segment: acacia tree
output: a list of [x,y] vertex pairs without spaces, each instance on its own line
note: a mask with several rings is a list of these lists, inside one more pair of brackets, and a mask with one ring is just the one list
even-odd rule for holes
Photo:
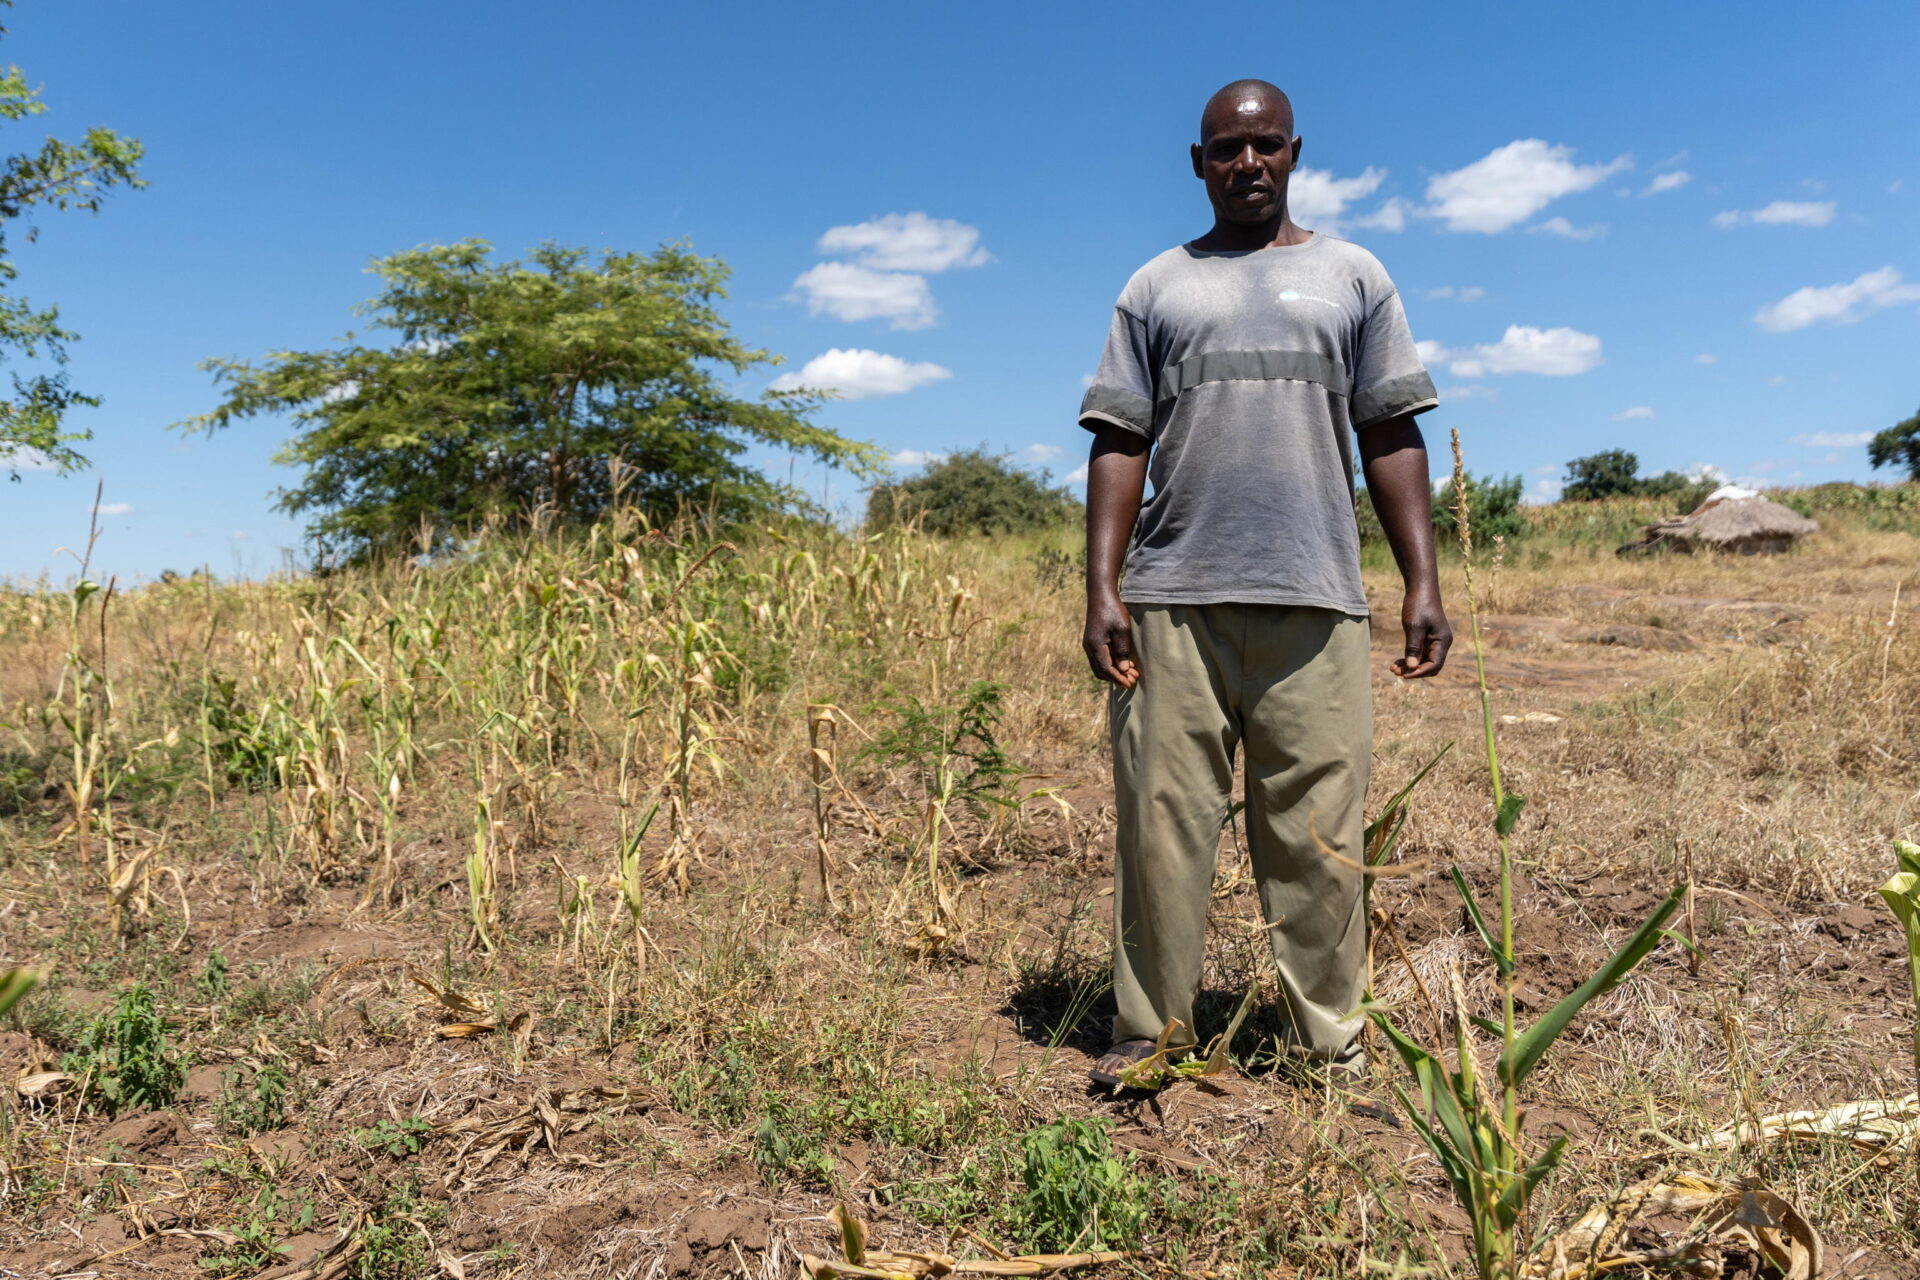
[[1876,434],[1869,443],[1869,459],[1875,469],[1885,466],[1905,466],[1910,480],[1920,483],[1920,410],[1915,415]]
[[[39,363],[37,368],[11,370],[12,396],[0,396],[0,469],[17,481],[19,467],[29,461],[63,470],[85,463],[71,445],[88,434],[64,429],[67,412],[75,406],[96,406],[100,399],[72,389],[64,370],[67,344],[79,336],[61,325],[57,308],[40,309],[24,299],[0,291],[0,349],[10,349],[15,357]],[[110,187],[144,185],[134,171],[143,151],[140,142],[94,127],[76,144],[48,137],[37,150],[0,158],[0,288],[11,284],[18,274],[5,243],[9,226],[39,209],[96,211]],[[9,65],[0,76],[0,121],[21,121],[48,109],[20,68]],[[30,223],[24,232],[30,242],[38,232]]]
[[305,469],[301,484],[278,494],[281,510],[311,514],[310,533],[350,559],[405,545],[428,527],[440,541],[491,517],[518,521],[543,508],[566,522],[588,522],[618,497],[660,515],[690,503],[724,518],[801,505],[801,495],[746,464],[741,456],[752,443],[771,445],[869,476],[878,473],[880,453],[812,422],[815,394],[768,392],[755,401],[733,395],[722,379],[778,361],[736,341],[715,309],[728,270],[674,244],[648,254],[606,252],[595,262],[585,249],[547,244],[522,261],[493,262],[490,244],[478,239],[395,254],[371,264],[386,288],[357,310],[389,338],[377,346],[348,337],[334,350],[272,352],[261,365],[218,359],[203,362],[227,395],[216,409],[176,426],[211,432],[256,415],[287,413],[298,429],[275,459]]

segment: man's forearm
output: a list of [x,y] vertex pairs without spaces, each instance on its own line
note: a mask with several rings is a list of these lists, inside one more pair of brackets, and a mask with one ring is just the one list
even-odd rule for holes
[[1136,434],[1117,427],[1103,428],[1096,436],[1089,455],[1088,476],[1086,587],[1089,599],[1115,597],[1130,537],[1138,517],[1144,491],[1149,442]]
[[1438,591],[1438,583],[1427,454],[1422,433],[1411,418],[1402,418],[1367,429],[1360,436],[1362,463],[1369,495],[1407,589]]

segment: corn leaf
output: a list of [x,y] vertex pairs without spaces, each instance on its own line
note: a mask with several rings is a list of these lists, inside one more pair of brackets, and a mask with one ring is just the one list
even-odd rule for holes
[[1900,922],[1911,938],[1920,934],[1920,872],[1903,870],[1880,886],[1878,892]]
[[1496,833],[1503,838],[1511,834],[1526,803],[1525,796],[1509,794],[1503,800],[1496,818]]
[[1413,791],[1426,776],[1452,749],[1454,744],[1449,741],[1397,792],[1387,801],[1374,821],[1366,827],[1362,846],[1366,851],[1366,862],[1370,865],[1380,865],[1388,859],[1397,843],[1406,819],[1406,803]]
[[1500,1211],[1510,1220],[1516,1220],[1525,1207],[1538,1183],[1559,1164],[1569,1137],[1563,1134],[1554,1138],[1542,1154],[1525,1169],[1519,1178],[1509,1183],[1499,1200]]
[[1502,974],[1510,974],[1514,967],[1514,960],[1505,954],[1503,947],[1492,935],[1469,885],[1459,867],[1455,865],[1449,868],[1449,873],[1466,909],[1470,922]]
[[36,971],[24,968],[16,968],[0,972],[0,1016],[4,1016],[39,983],[41,975]]
[[1525,1079],[1547,1050],[1586,1004],[1616,987],[1663,941],[1662,930],[1667,920],[1681,904],[1691,886],[1681,882],[1598,971],[1528,1028],[1501,1056],[1497,1069],[1501,1081],[1516,1084]]

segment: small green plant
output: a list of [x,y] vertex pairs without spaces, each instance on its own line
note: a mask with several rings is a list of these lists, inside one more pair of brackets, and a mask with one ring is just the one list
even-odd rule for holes
[[754,1141],[754,1161],[763,1181],[772,1189],[791,1184],[817,1189],[829,1186],[836,1162],[825,1150],[817,1135],[802,1128],[782,1123],[770,1114],[762,1117],[756,1129]]
[[[1469,1015],[1458,970],[1452,980],[1457,1067],[1449,1071],[1439,1052],[1417,1044],[1381,1007],[1368,1010],[1417,1083],[1418,1103],[1396,1084],[1394,1093],[1418,1135],[1431,1150],[1470,1217],[1476,1266],[1484,1280],[1516,1280],[1531,1245],[1528,1212],[1533,1191],[1559,1163],[1567,1140],[1563,1134],[1535,1153],[1524,1147],[1520,1086],[1584,1005],[1618,985],[1662,942],[1665,923],[1685,898],[1689,887],[1681,883],[1599,970],[1524,1031],[1517,1024],[1514,998],[1521,976],[1514,944],[1513,863],[1510,838],[1522,811],[1525,798],[1504,791],[1474,596],[1471,507],[1456,429],[1453,434],[1455,523],[1466,568],[1466,598],[1474,645],[1484,742],[1491,783],[1499,873],[1497,935],[1457,866],[1451,872],[1468,917],[1496,970],[1503,1014],[1499,1023]],[[1479,1077],[1472,1038],[1475,1029],[1499,1036],[1501,1047],[1494,1072],[1497,1089]]]
[[350,1137],[369,1153],[382,1154],[393,1159],[404,1159],[419,1153],[433,1128],[431,1123],[419,1117],[411,1117],[401,1120],[383,1119],[370,1127],[350,1130]]
[[290,1195],[282,1192],[273,1182],[268,1169],[249,1166],[240,1171],[243,1179],[259,1183],[245,1214],[227,1233],[235,1238],[210,1247],[198,1260],[198,1265],[216,1276],[253,1275],[284,1260],[290,1249],[279,1241],[281,1236],[302,1233],[312,1227],[316,1210],[310,1192],[303,1188]]
[[195,980],[195,991],[204,1000],[210,1003],[216,1003],[226,998],[231,986],[231,973],[229,960],[218,947],[210,949],[204,963],[202,971]]
[[1109,1124],[1103,1119],[1063,1119],[1029,1132],[1023,1139],[1021,1177],[1026,1189],[1019,1209],[1024,1243],[1033,1249],[1064,1251],[1130,1243],[1147,1220],[1158,1189],[1137,1171],[1132,1161],[1116,1155],[1112,1149]]
[[1913,1030],[1913,1050],[1916,1086],[1920,1088],[1920,844],[1907,841],[1894,841],[1897,873],[1879,888],[1879,893],[1901,923],[1906,938],[1911,983],[1915,1002],[1915,1020]]
[[389,1192],[366,1217],[355,1236],[360,1247],[345,1274],[355,1280],[420,1280],[440,1270],[429,1229],[445,1222],[448,1213],[444,1204],[420,1198],[416,1182],[411,1181]]
[[164,1107],[172,1103],[184,1083],[185,1069],[170,1050],[165,1023],[159,1014],[152,991],[143,983],[136,983],[124,990],[113,1011],[91,1023],[78,1048],[63,1057],[62,1069],[78,1079],[80,1092],[94,1105],[111,1114],[138,1107]]
[[223,1075],[222,1090],[215,1109],[216,1122],[225,1130],[246,1137],[279,1129],[286,1125],[291,1079],[284,1065],[276,1058],[256,1068],[243,1063],[237,1064]]

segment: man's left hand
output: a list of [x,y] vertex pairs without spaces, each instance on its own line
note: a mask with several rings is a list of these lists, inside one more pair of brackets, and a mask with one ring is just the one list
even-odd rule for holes
[[1410,592],[1403,601],[1402,618],[1406,641],[1404,656],[1391,663],[1390,670],[1403,679],[1429,678],[1441,672],[1453,639],[1453,632],[1436,593]]

